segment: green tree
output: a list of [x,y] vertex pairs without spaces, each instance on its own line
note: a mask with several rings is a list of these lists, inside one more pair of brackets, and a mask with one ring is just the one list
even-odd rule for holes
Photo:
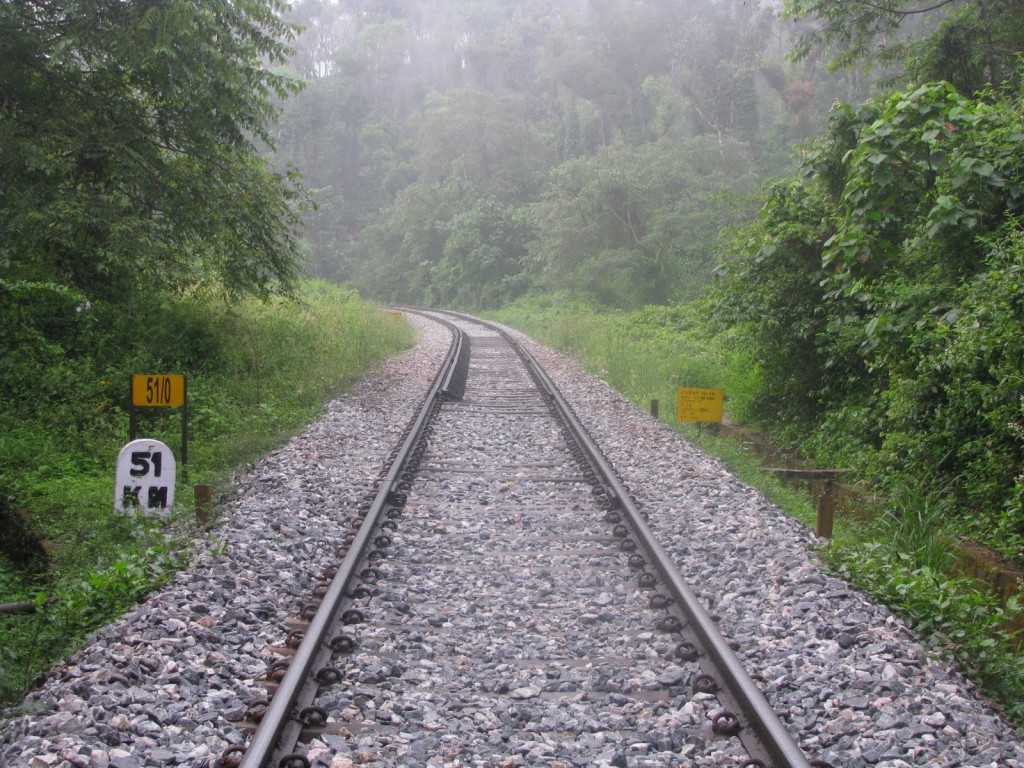
[[0,225],[0,279],[50,282],[77,288],[89,296],[113,298],[209,283],[232,295],[291,290],[296,272],[299,189],[287,178],[270,170],[255,143],[274,144],[270,128],[277,112],[273,102],[297,90],[297,80],[269,66],[284,63],[292,30],[280,21],[277,0],[213,0],[199,4],[179,0],[11,1],[0,5]]
[[416,143],[418,151],[416,162],[426,182],[443,182],[449,179],[456,180],[466,188],[472,188],[506,199],[521,199],[537,189],[544,166],[552,159],[547,148],[525,118],[524,99],[514,95],[499,98],[482,91],[466,89],[430,95],[421,118],[417,121],[418,133]]
[[469,209],[456,214],[447,225],[447,236],[441,261],[431,267],[430,304],[442,306],[453,305],[486,308],[494,308],[519,296],[528,285],[528,279],[522,274],[527,252],[527,245],[534,235],[527,211],[509,207],[492,198],[477,200]]
[[772,19],[771,12],[744,4],[722,3],[689,17],[679,26],[674,47],[672,80],[679,92],[687,97],[698,132],[752,141],[759,135],[759,95],[756,88],[756,78],[762,62]]
[[358,247],[364,254],[359,280],[376,294],[396,301],[433,304],[450,301],[472,306],[488,305],[519,290],[520,282],[513,279],[522,269],[524,248],[532,235],[529,220],[517,210],[523,201],[538,193],[549,151],[523,117],[524,98],[514,94],[499,98],[481,91],[464,89],[430,96],[418,121],[413,164],[418,170],[416,181],[398,192],[394,200],[365,231]]
[[1020,219],[1024,212],[1024,165],[1018,148],[1024,133],[1021,97],[965,99],[949,83],[933,83],[866,103],[860,110],[838,106],[827,136],[805,150],[802,176],[774,189],[760,221],[743,243],[723,298],[726,311],[753,336],[764,380],[759,409],[765,421],[794,425],[818,456],[857,459],[886,482],[908,484],[936,494],[941,508],[979,514],[977,528],[996,527],[1006,536],[992,545],[1014,549],[1024,540],[1024,512],[1019,467],[1024,455],[1021,403],[1024,387],[1018,334],[1024,319],[1020,300]]
[[[548,288],[573,282],[618,304],[691,297],[709,278],[719,246],[719,229],[736,222],[753,208],[746,196],[765,172],[790,169],[789,140],[806,135],[814,108],[835,101],[830,89],[794,80],[793,72],[812,68],[767,61],[778,27],[770,13],[742,0],[675,3],[573,0],[553,6],[540,0],[395,0],[327,6],[307,0],[297,10],[320,31],[329,16],[339,45],[326,74],[290,103],[281,138],[281,156],[303,168],[320,206],[306,217],[309,259],[320,274],[351,280],[369,294],[407,301],[441,300],[468,281],[500,280],[464,291],[475,298],[507,296],[527,283]],[[310,72],[310,40],[295,64]],[[521,245],[531,254],[525,266],[517,253]],[[516,236],[494,235],[512,227]],[[485,201],[495,208],[477,211]]]
[[740,200],[755,189],[754,165],[749,146],[732,140],[698,136],[683,140],[667,139],[634,147],[620,144],[601,150],[596,156],[571,159],[552,170],[545,197],[534,206],[538,236],[530,246],[530,267],[546,284],[561,289],[582,289],[606,303],[625,307],[692,297],[709,281],[718,257],[719,232],[751,215],[755,207]]
[[359,245],[360,264],[357,279],[361,285],[368,286],[374,295],[393,302],[413,304],[429,304],[432,268],[443,258],[447,235],[447,226],[461,202],[461,193],[455,185],[418,182],[398,192],[393,203],[365,229]]
[[804,28],[792,50],[795,58],[805,58],[822,47],[832,55],[830,65],[834,68],[874,61],[885,65],[904,63],[912,76],[921,80],[947,79],[967,94],[1018,78],[1017,58],[1024,48],[1024,8],[1014,0],[829,0],[783,0],[783,17],[792,20],[812,19],[813,24]]
[[343,5],[327,0],[303,0],[291,6],[284,18],[290,23],[297,25],[300,30],[295,38],[291,64],[302,77],[321,78],[329,76],[335,69],[335,58],[350,35],[354,34],[354,21],[344,10]]

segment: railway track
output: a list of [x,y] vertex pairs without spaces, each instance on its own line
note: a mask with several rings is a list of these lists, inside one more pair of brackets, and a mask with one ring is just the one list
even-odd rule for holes
[[268,699],[250,705],[251,739],[220,757],[225,766],[308,766],[343,747],[355,762],[372,765],[424,765],[805,766],[809,764],[655,539],[626,491],[539,366],[505,335],[476,321],[428,313],[453,328],[452,352],[361,514],[362,522],[290,627],[268,676]]
[[[404,433],[436,375],[452,334],[437,322],[410,314],[420,343],[331,403],[309,428],[244,471],[220,496],[217,526],[195,542],[188,567],[62,660],[15,707],[0,714],[0,765],[12,768],[209,768],[255,762],[324,768],[419,766],[629,766],[785,764],[788,758],[746,746],[760,726],[729,698],[731,686],[708,651],[694,664],[675,651],[698,627],[649,552],[614,476],[594,482],[556,423],[543,421],[558,398],[537,397],[490,331],[466,325],[471,352],[465,393],[450,366],[425,410],[438,413],[424,449],[412,448],[418,474],[389,469],[375,480],[396,445],[415,443]],[[898,618],[819,566],[809,532],[704,454],[558,354],[513,333],[543,362],[639,499],[661,541],[809,755],[846,768],[870,765],[1024,768],[1020,735],[953,669],[935,659]],[[738,710],[739,734],[713,733],[714,715]],[[717,694],[693,693],[698,673],[721,675]],[[311,640],[318,628],[338,646],[321,657]],[[506,391],[484,393],[476,386],[493,374]],[[327,610],[334,575],[340,579],[342,601]],[[654,593],[673,599],[666,607],[649,607]],[[691,625],[682,629],[657,623],[672,616]],[[315,674],[327,666],[319,682],[307,683],[302,667]],[[654,575],[654,589],[639,584],[641,571]],[[448,434],[459,436],[451,452],[442,445]],[[405,495],[399,518],[388,512]]]

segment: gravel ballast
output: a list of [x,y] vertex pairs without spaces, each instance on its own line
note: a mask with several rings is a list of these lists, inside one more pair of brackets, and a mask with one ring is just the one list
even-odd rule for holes
[[[248,702],[263,692],[261,679],[282,639],[286,619],[293,617],[341,542],[344,520],[363,500],[427,387],[448,344],[448,333],[430,322],[410,316],[421,334],[420,344],[325,409],[324,417],[240,478],[219,512],[223,521],[196,549],[191,567],[119,621],[103,629],[79,652],[56,668],[1,726],[0,757],[10,767],[88,766],[126,768],[173,765],[212,766],[226,747],[246,741],[238,723]],[[810,533],[691,445],[565,357],[520,337],[546,369],[650,517],[651,527],[729,638],[739,642],[739,654],[807,753],[839,766],[987,766],[1024,767],[1024,750],[1013,732],[960,676],[932,658],[900,620],[818,566]],[[544,710],[568,733],[608,765],[665,765],[641,750],[623,753],[602,743],[599,734],[617,724],[586,722],[587,712],[568,705]],[[500,765],[426,753],[412,740],[403,762],[374,762],[349,744],[324,742],[321,765]],[[543,700],[529,668],[503,667],[499,658],[477,671],[479,689],[506,684],[517,713]],[[506,583],[507,600],[497,618],[509,624],[534,600],[539,585]],[[417,729],[428,729],[455,716],[425,697],[410,720]],[[466,715],[465,729],[500,731],[511,713],[479,711]],[[542,742],[514,765],[558,765]],[[404,714],[389,708],[376,714],[401,737]],[[658,715],[667,734],[693,711]],[[424,666],[420,680],[442,685],[447,672]],[[593,601],[616,605],[621,595],[594,589]],[[417,574],[416,590],[436,588],[427,574]],[[389,685],[414,687],[400,676]]]
[[700,452],[665,425],[659,424],[600,380],[581,373],[579,364],[515,333],[541,362],[629,487],[636,501],[650,516],[650,525],[685,577],[697,589],[725,635],[739,642],[739,654],[751,674],[761,678],[766,696],[808,753],[835,766],[901,768],[908,766],[966,766],[1012,768],[1024,765],[1024,747],[1012,729],[981,699],[968,681],[932,656],[901,620],[843,581],[823,572],[814,553],[814,534],[729,473],[721,462]]

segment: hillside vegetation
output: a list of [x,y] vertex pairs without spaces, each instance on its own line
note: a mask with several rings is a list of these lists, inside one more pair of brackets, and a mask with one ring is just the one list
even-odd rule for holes
[[[407,328],[346,289],[303,279],[301,215],[309,201],[296,177],[271,165],[278,100],[298,91],[302,82],[283,68],[295,30],[279,17],[284,6],[255,0],[187,2],[14,2],[0,4],[0,516],[4,537],[0,566],[0,603],[26,602],[38,609],[31,615],[0,615],[0,701],[17,697],[45,667],[96,628],[113,618],[184,563],[189,537],[197,533],[190,482],[224,486],[231,472],[287,438],[376,362],[412,342]],[[190,441],[187,471],[179,464],[177,503],[168,520],[149,522],[113,511],[114,461],[128,437],[127,394],[129,374],[187,375]],[[163,439],[180,456],[180,411],[163,410],[140,419],[140,436]]]
[[[73,649],[90,631],[111,620],[186,563],[189,539],[202,534],[193,505],[192,483],[214,485],[216,498],[229,489],[232,472],[288,439],[319,414],[325,401],[338,395],[380,361],[413,342],[405,323],[359,300],[355,293],[323,283],[305,283],[295,300],[267,303],[255,299],[230,305],[208,298],[178,296],[173,302],[140,305],[129,315],[125,306],[96,302],[86,310],[69,298],[58,308],[74,322],[61,347],[52,339],[21,378],[5,376],[0,414],[0,493],[6,541],[0,556],[0,602],[30,601],[39,608],[35,614],[0,617],[0,701],[18,695],[49,663]],[[139,435],[164,441],[179,458],[176,503],[168,518],[132,516],[114,510],[114,468],[119,449],[128,442],[128,376],[134,373],[179,373],[188,376],[189,422],[188,466],[180,465],[181,417],[179,409],[149,409],[140,418]],[[144,316],[148,334],[140,340],[134,319]],[[46,559],[37,551],[38,541],[46,541],[50,550]],[[20,526],[19,510],[28,517],[28,525]]]
[[696,0],[577,0],[555,4],[539,0],[403,0],[352,4],[302,0],[287,17],[302,27],[291,63],[309,84],[285,109],[278,136],[278,162],[297,166],[319,209],[305,218],[311,267],[324,276],[350,282],[369,295],[402,303],[490,308],[531,293],[564,289],[619,308],[694,298],[715,269],[720,233],[756,215],[759,185],[770,175],[791,172],[791,145],[824,126],[826,109],[835,99],[867,95],[869,79],[825,72],[821,61],[797,65],[784,60],[795,30],[758,2]]
[[1014,559],[1024,562],[1024,499],[1021,476],[1024,456],[1024,292],[1021,285],[1024,251],[1019,217],[1024,209],[1024,123],[1019,96],[964,98],[949,83],[935,83],[868,102],[860,108],[837,107],[826,137],[805,146],[801,176],[771,187],[759,222],[746,229],[727,264],[728,277],[715,292],[715,318],[747,333],[761,380],[750,415],[829,465],[855,467],[885,493],[910,486],[966,532]]

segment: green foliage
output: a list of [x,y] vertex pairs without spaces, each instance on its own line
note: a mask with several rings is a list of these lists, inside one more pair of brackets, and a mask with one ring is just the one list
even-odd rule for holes
[[932,477],[953,477],[952,487],[942,496],[949,507],[983,512],[963,520],[968,531],[987,540],[1000,541],[1000,550],[1024,560],[1024,509],[1021,505],[1021,464],[1024,459],[1024,406],[1021,399],[1024,394],[1024,303],[1021,290],[1024,261],[1024,243],[1019,229],[985,245],[989,254],[980,272],[954,292],[956,303],[944,313],[919,324],[910,334],[913,365],[901,365],[883,396],[891,426],[882,443],[880,460],[892,464],[908,462],[923,483],[930,465]]
[[951,547],[952,539],[941,512],[925,497],[909,491],[875,528],[875,535],[857,542],[832,545],[822,550],[826,560],[841,576],[857,583],[904,618],[940,652],[960,664],[992,696],[1006,705],[1008,717],[1018,722],[1024,721],[1024,656],[1021,652],[1022,631],[1009,629],[1015,620],[1019,620],[1024,610],[1018,599],[1013,598],[1004,605],[988,587],[970,578],[951,575],[954,557]]
[[992,87],[1016,87],[1019,83],[1019,59],[1024,31],[1024,14],[1018,3],[1008,0],[983,0],[955,5],[929,33],[909,46],[906,62],[908,74],[917,81],[944,80],[951,82],[961,93],[970,94]]
[[[186,564],[185,551],[157,543],[150,543],[143,548],[133,547],[123,553],[109,566],[94,567],[83,576],[52,583],[49,591],[33,591],[33,586],[13,577],[13,571],[0,564],[0,592],[6,600],[16,596],[36,605],[36,613],[4,617],[0,630],[4,650],[0,657],[0,701],[13,701],[28,687],[44,665],[58,654],[70,652],[89,633],[127,611],[147,593],[169,581],[175,572]],[[157,540],[153,532],[134,531],[133,540]]]
[[121,556],[111,566],[93,571],[84,579],[61,587],[57,593],[45,596],[50,606],[45,605],[40,620],[53,627],[60,633],[79,637],[117,617],[149,592],[170,580],[174,573],[186,564],[184,552],[175,552],[162,545],[152,545],[143,550],[133,549]]
[[970,0],[956,3],[938,2],[924,5],[910,0],[879,0],[875,2],[844,2],[840,0],[783,0],[782,18],[801,24],[791,56],[797,60],[816,57],[823,51],[832,57],[829,66],[833,69],[866,64],[879,64],[893,68],[898,73],[901,64],[910,76],[918,81],[948,80],[966,94],[1004,84],[1019,83],[1018,60],[1024,28],[1024,12],[1015,0]]
[[272,102],[297,88],[296,80],[267,67],[284,62],[290,29],[278,19],[279,6],[273,1],[154,2],[38,3],[15,0],[0,7],[0,90],[4,95],[0,116],[0,225],[0,277],[4,280],[62,284],[96,299],[112,300],[204,284],[215,285],[230,295],[291,290],[296,274],[299,191],[292,182],[268,169],[252,140],[272,141],[269,125],[277,112]]
[[[112,475],[118,450],[128,440],[127,391],[130,373],[183,373],[189,377],[190,432],[188,478],[192,482],[222,484],[236,467],[283,442],[318,413],[325,400],[340,393],[381,359],[412,342],[407,325],[365,304],[353,293],[321,282],[306,282],[298,300],[249,301],[226,304],[212,297],[116,304],[97,300],[77,314],[79,294],[46,286],[4,283],[1,288],[19,292],[18,313],[58,307],[70,327],[47,332],[67,347],[53,342],[42,352],[4,326],[2,339],[10,346],[0,360],[5,367],[0,386],[0,503],[28,509],[41,537],[59,545],[44,571],[20,572],[0,561],[0,603],[46,594],[45,610],[34,617],[5,617],[0,628],[0,694],[14,697],[47,663],[68,650],[97,625],[115,617],[180,564],[183,539],[195,533],[189,491],[180,472],[176,506],[167,522],[150,521],[113,514]],[[140,415],[140,435],[162,440],[179,453],[180,413],[171,409]],[[88,312],[90,324],[83,332],[74,325]],[[46,368],[36,367],[43,353],[49,355]]]
[[466,210],[458,213],[447,223],[445,243],[441,260],[430,268],[430,290],[427,303],[442,306],[460,305],[465,306],[493,307],[520,294],[526,283],[520,276],[521,266],[526,258],[526,244],[532,234],[531,223],[521,210],[509,208],[492,198],[479,200]]
[[928,488],[988,544],[1011,556],[1024,557],[1024,510],[1020,508],[1018,474],[1024,450],[1017,424],[1021,423],[1021,371],[1020,230],[1016,216],[1024,202],[1024,168],[1018,148],[1024,133],[1020,99],[966,99],[946,84],[931,84],[867,103],[860,111],[838,107],[828,136],[805,149],[802,175],[773,189],[759,221],[741,240],[719,295],[718,316],[750,335],[763,376],[753,409],[763,424],[782,428],[820,460],[859,467],[882,486]]
[[824,329],[825,319],[822,312],[824,271],[820,257],[821,242],[829,235],[829,218],[821,201],[805,193],[800,183],[779,184],[771,190],[761,213],[761,220],[742,236],[738,246],[750,254],[741,274],[729,275],[734,282],[720,288],[728,299],[718,309],[719,317],[751,337],[756,361],[762,373],[762,384],[752,403],[753,410],[760,418],[773,420],[782,425],[790,424],[814,409],[818,393],[823,385],[822,377],[839,373],[829,370],[818,340]]
[[[810,23],[798,39],[790,55],[801,60],[823,48],[833,57],[830,63],[831,68],[850,66],[860,61],[880,59],[883,63],[899,57],[905,39],[897,33],[907,16],[903,9],[914,4],[908,0],[883,0],[877,3],[845,3],[834,0],[783,0],[782,19],[799,22],[807,18]],[[875,46],[885,46],[880,50]]]
[[567,294],[527,297],[492,314],[498,319],[515,326],[557,348],[581,356],[587,368],[645,409],[653,398],[662,403],[666,414],[672,414],[678,386],[725,388],[729,413],[739,415],[746,411],[757,376],[741,338],[729,329],[709,327],[707,308],[700,302],[662,306],[649,306],[628,312],[597,312],[592,306]]
[[692,295],[710,279],[719,230],[750,211],[750,201],[739,195],[751,189],[750,169],[738,144],[725,154],[708,142],[697,139],[686,141],[665,141],[636,148],[622,146],[600,153],[598,157],[570,160],[554,170],[545,200],[518,210],[489,197],[466,203],[468,212],[453,215],[460,201],[444,202],[449,192],[464,197],[451,186],[414,186],[401,195],[393,213],[404,217],[387,225],[394,234],[389,251],[397,255],[393,265],[401,265],[406,279],[393,284],[407,294],[419,292],[429,304],[449,302],[486,307],[517,296],[528,283],[524,268],[529,265],[529,280],[544,285],[581,290],[605,304],[630,307],[654,297]]
[[653,301],[668,301],[694,297],[709,281],[716,261],[720,231],[738,223],[754,211],[749,197],[757,185],[747,147],[737,142],[726,142],[724,147],[706,136],[683,140],[666,139],[636,147],[618,145],[601,151],[595,156],[567,161],[553,170],[545,198],[532,207],[538,235],[529,245],[530,261],[545,284],[560,289],[582,289],[603,305],[631,308]]
[[315,81],[285,108],[279,160],[301,167],[320,207],[305,216],[310,263],[315,273],[350,282],[365,293],[392,302],[487,309],[518,298],[526,291],[584,290],[596,300],[621,308],[694,297],[709,280],[720,253],[719,231],[748,218],[758,206],[751,198],[765,174],[790,170],[788,141],[805,136],[814,119],[812,106],[832,103],[839,82],[811,82],[795,67],[772,59],[776,20],[769,10],[738,2],[681,5],[617,0],[558,8],[535,0],[511,4],[494,0],[463,0],[427,5],[401,0],[352,12],[343,5],[304,1],[288,16],[306,27],[296,42],[295,66]]

